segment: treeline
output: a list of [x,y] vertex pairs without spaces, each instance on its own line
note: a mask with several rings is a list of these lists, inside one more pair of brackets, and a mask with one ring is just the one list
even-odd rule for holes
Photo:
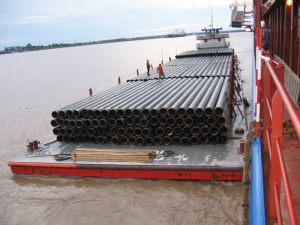
[[140,40],[151,39],[160,38],[164,38],[168,36],[164,35],[160,35],[158,36],[148,36],[144,37],[126,38],[122,38],[106,40],[96,41],[87,42],[71,43],[55,43],[47,45],[34,45],[30,44],[30,43],[25,46],[17,46],[5,47],[3,51],[0,51],[0,54],[6,54],[20,52],[32,51],[41,50],[52,49],[70,47],[81,46],[88,45],[101,44],[119,42],[129,41]]
[[[25,46],[17,46],[5,47],[3,51],[0,51],[0,54],[6,54],[20,52],[32,51],[41,50],[52,49],[70,47],[81,46],[88,45],[101,44],[119,42],[129,41],[142,40],[150,39],[163,38],[168,38],[168,35],[157,35],[153,36],[136,37],[132,38],[123,38],[104,40],[87,42],[69,43],[55,43],[47,45],[34,45],[30,44],[30,43]],[[199,32],[195,33],[188,33],[185,35],[194,35],[201,34],[204,32]],[[243,32],[243,30],[233,30],[231,31],[222,31],[225,32]]]

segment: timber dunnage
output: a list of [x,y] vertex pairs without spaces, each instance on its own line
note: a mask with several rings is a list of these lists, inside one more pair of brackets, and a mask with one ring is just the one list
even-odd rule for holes
[[147,150],[132,150],[104,149],[82,148],[78,148],[73,151],[72,150],[71,156],[72,160],[77,161],[103,161],[124,162],[134,162],[147,163],[151,163],[153,160],[157,155],[155,151]]

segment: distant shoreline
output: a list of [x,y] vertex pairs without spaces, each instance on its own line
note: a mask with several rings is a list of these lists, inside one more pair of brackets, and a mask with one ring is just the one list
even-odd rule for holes
[[[4,50],[0,51],[0,55],[17,53],[35,51],[52,49],[63,48],[81,46],[112,43],[123,42],[131,41],[144,40],[152,39],[167,38],[173,38],[177,36],[171,37],[167,35],[154,35],[152,36],[135,37],[131,38],[121,38],[104,40],[96,41],[85,42],[71,43],[58,43],[46,45],[36,45],[28,44],[25,46],[17,46],[5,47]],[[220,31],[220,33],[229,33],[242,32],[246,32],[243,30],[230,30],[228,31]],[[184,36],[188,36],[195,35],[203,34],[205,32],[195,32],[193,33],[186,33]],[[178,37],[182,37],[182,36],[178,36]]]

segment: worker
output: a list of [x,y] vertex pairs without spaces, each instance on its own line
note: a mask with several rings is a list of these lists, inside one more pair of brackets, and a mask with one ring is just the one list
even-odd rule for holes
[[150,76],[150,64],[148,59],[146,63],[147,71],[147,75]]
[[261,26],[263,30],[263,39],[262,43],[263,41],[262,46],[264,51],[269,51],[270,39],[270,30],[267,25],[266,25],[264,21],[261,21]]
[[157,68],[157,73],[159,74],[159,78],[165,78],[163,68],[161,64],[159,64],[159,66]]

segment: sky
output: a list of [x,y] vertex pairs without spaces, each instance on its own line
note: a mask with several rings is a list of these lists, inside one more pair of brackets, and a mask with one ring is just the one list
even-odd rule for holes
[[[98,0],[0,0],[0,50],[7,46],[25,45],[30,43],[34,45],[58,43],[70,43],[101,40],[108,39],[126,37],[132,37],[150,35],[166,34],[177,28],[183,29],[187,32],[194,32],[199,31],[204,27],[210,25],[210,0]],[[229,27],[230,19],[230,11],[229,6],[234,0],[211,0],[212,9],[214,17],[214,27],[222,26],[225,29]]]

